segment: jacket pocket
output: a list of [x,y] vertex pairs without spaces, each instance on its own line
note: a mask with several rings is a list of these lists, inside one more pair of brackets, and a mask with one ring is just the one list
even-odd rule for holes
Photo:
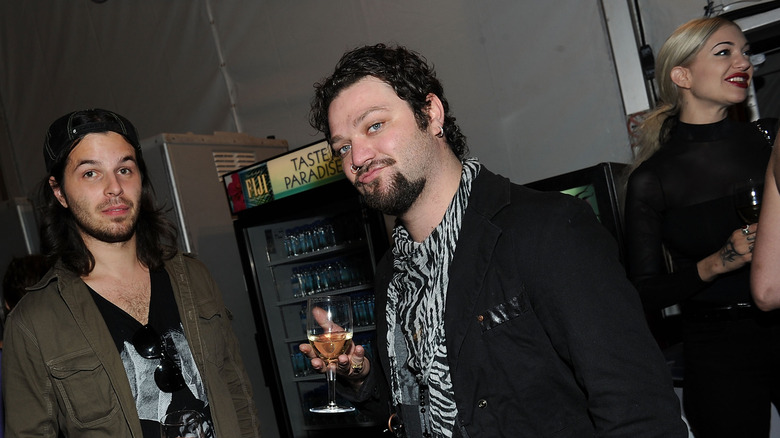
[[525,291],[521,291],[520,295],[511,298],[507,301],[482,311],[478,319],[483,333],[493,329],[507,322],[519,317],[529,309],[529,305],[527,301]]
[[110,419],[119,409],[119,404],[107,373],[102,364],[91,349],[83,349],[53,360],[48,363],[53,382],[60,399],[72,420],[77,426],[86,428],[100,424]]

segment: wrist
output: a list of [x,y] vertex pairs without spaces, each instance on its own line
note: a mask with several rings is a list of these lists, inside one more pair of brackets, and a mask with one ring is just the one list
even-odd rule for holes
[[723,272],[723,266],[722,249],[716,253],[698,262],[696,266],[698,274],[702,281],[707,282],[713,281],[717,276]]

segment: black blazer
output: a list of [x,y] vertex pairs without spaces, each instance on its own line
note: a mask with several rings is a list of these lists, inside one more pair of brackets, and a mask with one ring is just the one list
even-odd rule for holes
[[[575,198],[557,193],[541,193],[512,183],[490,172],[483,166],[474,183],[450,271],[445,318],[446,343],[458,414],[455,436],[516,437],[688,437],[665,361],[647,327],[636,291],[626,278],[613,237],[597,221],[589,205]],[[385,320],[386,292],[393,271],[389,252],[379,264],[377,275],[378,354],[384,371],[390,369],[384,342],[388,328]],[[387,379],[370,379],[377,385],[364,393],[386,401],[389,396]]]

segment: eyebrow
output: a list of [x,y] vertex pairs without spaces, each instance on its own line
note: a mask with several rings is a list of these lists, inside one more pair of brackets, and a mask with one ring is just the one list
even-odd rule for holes
[[[717,43],[712,46],[711,50],[713,50],[719,46],[720,45],[725,45],[732,46],[732,47],[736,46],[736,43],[731,41],[723,41],[718,43]],[[750,47],[750,42],[746,42],[742,47],[744,48],[749,47]]]
[[717,44],[713,45],[711,49],[714,49],[720,45],[725,45],[733,46],[737,45],[733,42],[729,41],[722,41],[724,42],[715,43]]
[[[98,160],[89,159],[85,159],[80,161],[75,165],[74,169],[77,169],[85,165],[98,165],[102,163]],[[127,155],[118,161],[119,164],[123,164],[129,161],[135,163],[136,163],[136,159],[131,155]]]
[[[386,110],[388,106],[371,106],[365,111],[356,118],[352,124],[352,127],[356,127],[358,125],[363,121],[372,113],[377,111]],[[337,143],[343,139],[343,136],[332,136],[331,139],[331,146],[336,143]]]

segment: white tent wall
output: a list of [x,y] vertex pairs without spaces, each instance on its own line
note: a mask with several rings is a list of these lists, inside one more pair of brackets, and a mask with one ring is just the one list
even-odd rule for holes
[[[71,110],[100,106],[117,111],[134,121],[143,139],[161,133],[239,131],[260,137],[271,135],[288,140],[292,149],[322,138],[307,123],[313,83],[330,74],[341,53],[356,46],[391,41],[419,51],[435,65],[456,118],[469,139],[471,152],[492,170],[523,183],[609,161],[626,162],[631,160],[623,106],[601,1],[563,0],[539,1],[495,0],[353,0],[331,1],[301,0],[108,0],[102,4],[87,0],[3,0],[0,4],[0,167],[10,197],[28,197],[44,174],[42,146],[46,126],[55,118]],[[264,437],[278,436],[267,389],[256,386]],[[256,351],[243,351],[256,372],[260,372]]]
[[223,83],[219,81],[217,56],[203,8],[189,1],[143,2],[115,1],[100,5],[89,1],[43,0],[21,1],[13,0],[0,4],[0,102],[6,114],[8,131],[22,190],[17,196],[26,196],[44,174],[42,159],[42,142],[46,127],[58,116],[75,109],[100,107],[117,110],[134,121],[142,138],[162,132],[232,130]]
[[[599,2],[570,0],[539,2],[509,0],[475,1],[459,0],[401,1],[358,0],[334,2],[310,1],[189,0],[153,1],[109,0],[101,4],[86,0],[7,0],[0,3],[0,105],[6,113],[8,134],[18,183],[7,183],[21,191],[14,196],[26,196],[43,174],[41,143],[47,124],[66,111],[90,106],[114,109],[135,121],[142,138],[165,132],[242,131],[259,137],[274,135],[297,147],[321,137],[307,123],[313,83],[330,73],[343,51],[365,43],[396,42],[421,52],[436,66],[457,119],[470,141],[472,153],[494,170],[522,183],[606,161],[628,161],[630,156],[621,99]],[[216,33],[212,33],[209,10],[213,16]],[[236,102],[236,118],[232,112],[231,101]],[[221,71],[220,51],[225,63]]]

